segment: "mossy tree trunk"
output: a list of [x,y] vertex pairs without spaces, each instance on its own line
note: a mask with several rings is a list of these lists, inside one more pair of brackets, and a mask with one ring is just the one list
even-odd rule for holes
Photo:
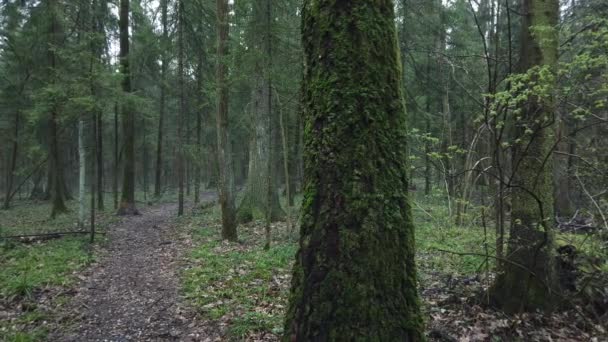
[[216,0],[217,14],[217,27],[218,31],[217,54],[217,73],[216,77],[217,87],[217,111],[216,116],[218,177],[219,200],[222,214],[222,238],[231,241],[237,241],[238,237],[237,232],[237,227],[235,203],[235,188],[232,151],[229,135],[228,99],[229,93],[227,78],[227,55],[229,32],[229,17],[228,0]]
[[[555,118],[555,109],[550,96],[531,96],[523,106],[521,116],[517,123],[517,133],[520,143],[515,144],[513,150],[513,163],[511,228],[508,244],[507,259],[491,290],[493,303],[507,312],[529,311],[540,309],[549,309],[556,303],[551,293],[556,283],[556,270],[554,254],[555,246],[553,233],[554,221],[553,207],[552,148],[554,140],[553,122]],[[557,64],[557,27],[559,15],[559,4],[557,0],[524,0],[522,9],[523,17],[521,60],[522,72],[538,67],[547,67],[552,71]],[[540,78],[533,73],[533,81]]]
[[305,54],[303,113],[305,128],[305,175],[299,250],[296,256],[289,307],[286,320],[284,341],[419,341],[424,339],[416,282],[416,270],[414,258],[414,230],[408,196],[405,108],[402,96],[402,72],[394,20],[394,3],[389,0],[307,0],[303,7],[303,43]]

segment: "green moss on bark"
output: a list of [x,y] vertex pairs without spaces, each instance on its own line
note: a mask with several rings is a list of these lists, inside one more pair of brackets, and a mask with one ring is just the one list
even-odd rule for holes
[[414,254],[414,231],[407,191],[405,110],[402,98],[401,68],[394,22],[393,1],[347,0],[305,1],[303,9],[303,42],[306,53],[303,98],[305,129],[305,178],[301,225],[300,248],[297,254],[284,339],[292,341],[362,340],[369,341],[423,341],[423,321],[419,311]]

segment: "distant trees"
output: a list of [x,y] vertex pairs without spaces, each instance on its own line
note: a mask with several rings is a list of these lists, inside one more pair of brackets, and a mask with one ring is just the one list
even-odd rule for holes
[[360,0],[344,2],[321,1],[304,1],[302,37],[305,53],[305,67],[303,85],[303,116],[305,123],[305,175],[299,250],[294,267],[291,294],[285,327],[285,341],[342,340],[423,341],[423,330],[416,286],[416,269],[414,259],[414,231],[407,189],[405,111],[402,94],[402,73],[394,22],[393,1]]
[[252,4],[251,22],[246,35],[247,42],[253,47],[253,68],[254,74],[249,108],[250,116],[249,150],[248,178],[242,201],[238,208],[237,216],[240,222],[250,221],[255,217],[264,217],[268,209],[271,221],[275,221],[284,217],[285,213],[281,208],[277,186],[277,158],[272,154],[277,154],[279,144],[278,139],[277,118],[272,83],[272,45],[274,38],[272,34],[273,25],[272,20],[272,0],[262,0]]

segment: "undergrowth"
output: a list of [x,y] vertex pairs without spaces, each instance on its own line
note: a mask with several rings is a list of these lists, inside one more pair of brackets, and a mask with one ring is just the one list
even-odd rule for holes
[[[283,327],[283,315],[286,308],[291,276],[291,270],[297,248],[296,240],[286,232],[286,227],[284,223],[273,224],[274,241],[269,251],[263,250],[264,242],[264,226],[260,221],[239,227],[240,243],[234,244],[220,241],[220,208],[216,206],[202,211],[195,212],[191,217],[182,219],[181,224],[193,233],[196,248],[189,255],[189,267],[183,274],[183,290],[186,297],[206,318],[228,325],[227,332],[231,338],[244,339],[266,334],[280,335]],[[429,220],[423,217],[427,215],[419,210],[413,210],[416,217],[416,240],[420,278],[425,279],[424,272],[452,273],[462,275],[471,275],[479,272],[486,259],[483,255],[473,255],[456,257],[446,256],[444,251],[472,251],[483,254],[484,239],[483,230],[478,227],[457,228],[438,225],[436,220]],[[431,211],[436,214],[443,210],[441,206],[431,207],[425,202],[425,211]],[[487,241],[492,241],[493,235],[486,234]]]
[[[0,239],[0,322],[0,341],[39,341],[44,339],[47,333],[46,324],[53,319],[51,309],[61,301],[68,300],[60,296],[52,296],[54,302],[50,302],[48,291],[67,288],[76,282],[75,273],[89,264],[93,258],[90,252],[89,235],[79,235],[45,240],[25,239]],[[50,219],[50,204],[46,202],[31,201],[16,201],[10,209],[0,211],[0,235],[24,235],[71,231],[77,229],[77,203],[73,201],[68,202],[69,212],[54,219]],[[97,214],[97,229],[101,232],[111,223],[116,220],[113,209]],[[106,207],[111,207],[110,197],[106,197]],[[97,235],[97,241],[105,241],[104,235]]]
[[[229,337],[238,340],[263,339],[265,334],[280,335],[283,327],[283,318],[290,286],[291,270],[297,248],[295,238],[287,233],[285,223],[273,224],[274,241],[269,251],[263,250],[264,240],[264,226],[260,221],[239,227],[240,243],[234,244],[220,241],[220,210],[218,205],[204,210],[195,211],[193,215],[181,220],[181,224],[191,232],[196,246],[189,256],[189,266],[183,274],[183,290],[186,297],[198,310],[205,317],[226,326]],[[453,224],[453,213],[445,203],[445,198],[431,195],[417,198],[412,202],[416,231],[417,262],[420,282],[423,287],[442,277],[484,277],[493,273],[496,235],[492,223],[483,228],[482,210],[478,207],[470,208],[463,225],[458,227]],[[599,246],[597,239],[580,235],[558,234],[558,243],[576,243],[583,251],[597,254]]]

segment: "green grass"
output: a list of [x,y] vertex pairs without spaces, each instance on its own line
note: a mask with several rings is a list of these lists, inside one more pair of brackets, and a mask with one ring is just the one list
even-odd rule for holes
[[[51,205],[50,201],[17,200],[13,202],[10,210],[0,210],[0,236],[24,235],[59,232],[66,232],[78,230],[77,222],[78,220],[78,202],[73,200],[66,203],[69,210],[66,214],[58,215],[55,219],[51,219]],[[104,199],[106,210],[102,212],[98,212],[96,218],[100,230],[109,223],[116,219],[114,213],[112,196],[106,195]],[[87,195],[86,206],[86,219],[88,222],[89,216],[89,207],[90,199]]]
[[28,244],[4,244],[0,249],[0,300],[7,303],[12,307],[25,306],[27,310],[17,310],[17,315],[10,321],[0,321],[0,341],[37,341],[45,337],[46,331],[41,322],[51,320],[50,313],[38,307],[37,292],[48,287],[66,287],[74,283],[74,272],[89,264],[93,259],[87,251],[89,245],[87,239],[74,237],[67,237],[42,243]]
[[[293,239],[288,237],[283,223],[273,229],[275,240],[270,251],[264,251],[263,224],[239,226],[239,234],[242,244],[232,244],[219,241],[220,229],[220,209],[216,206],[182,219],[181,224],[193,234],[196,247],[189,256],[190,266],[183,274],[183,290],[186,297],[206,318],[227,324],[230,338],[236,340],[245,340],[260,332],[280,334],[282,330],[284,314],[287,304],[292,264],[297,247]],[[481,225],[482,208],[471,206],[461,226],[454,226],[454,208],[448,209],[445,197],[435,194],[429,196],[416,196],[412,205],[416,231],[417,260],[420,284],[427,285],[447,275],[457,277],[484,276],[487,269],[492,272],[495,262],[495,233],[493,223],[488,219],[486,230]],[[606,249],[599,239],[582,235],[558,234],[558,244],[573,243],[581,252],[606,260]]]
[[[242,244],[232,244],[220,241],[219,207],[215,206],[192,216],[181,220],[181,224],[191,231],[198,246],[191,253],[189,258],[191,266],[183,274],[183,289],[186,296],[191,302],[205,317],[215,320],[228,322],[229,326],[228,331],[233,338],[242,339],[257,332],[270,332],[278,334],[282,331],[284,310],[286,306],[292,265],[297,247],[297,244],[287,237],[284,223],[277,226],[272,233],[276,238],[270,250],[264,251],[263,225],[259,224],[238,227]],[[416,209],[418,261],[421,266],[421,273],[432,270],[444,273],[473,274],[479,270],[485,259],[481,256],[451,256],[437,250],[472,251],[483,254],[483,233],[479,227],[455,228],[445,228],[435,219],[428,219],[428,212],[441,216],[444,209],[441,205],[434,206],[424,203],[424,212]],[[488,233],[488,241],[493,241],[494,236]]]
[[[11,314],[10,319],[0,320],[0,341],[38,341],[43,339],[46,334],[45,323],[54,319],[48,309],[65,303],[65,297],[54,297],[52,303],[40,303],[40,293],[48,288],[68,287],[75,282],[74,274],[92,261],[88,236],[79,235],[41,241],[25,240],[0,240],[0,299]],[[55,220],[50,219],[50,203],[24,200],[14,202],[10,209],[0,211],[0,235],[23,235],[72,231],[77,228],[77,202],[71,200],[67,203],[70,210],[67,214],[58,216]],[[112,207],[111,196],[106,196],[106,211],[98,214],[96,219],[98,231],[104,231],[108,225],[116,220]],[[97,235],[97,242],[105,239],[103,235]]]
[[24,297],[31,296],[36,290],[46,286],[64,286],[69,284],[71,272],[82,267],[92,260],[86,251],[88,243],[84,238],[68,237],[62,239],[53,240],[43,243],[5,245],[0,251],[0,262],[3,266],[0,270],[0,294],[3,298],[19,296]]
[[[186,296],[197,309],[207,317],[215,320],[230,321],[229,332],[232,337],[239,339],[256,332],[271,332],[278,333],[282,330],[284,309],[287,303],[287,295],[292,264],[297,246],[285,240],[276,240],[268,251],[263,249],[263,226],[254,224],[240,228],[242,244],[235,244],[219,241],[219,226],[217,222],[217,207],[194,217],[186,225],[194,230],[195,238],[200,244],[190,255],[191,267],[183,273],[183,289]],[[284,229],[284,225],[280,225],[280,229]]]

